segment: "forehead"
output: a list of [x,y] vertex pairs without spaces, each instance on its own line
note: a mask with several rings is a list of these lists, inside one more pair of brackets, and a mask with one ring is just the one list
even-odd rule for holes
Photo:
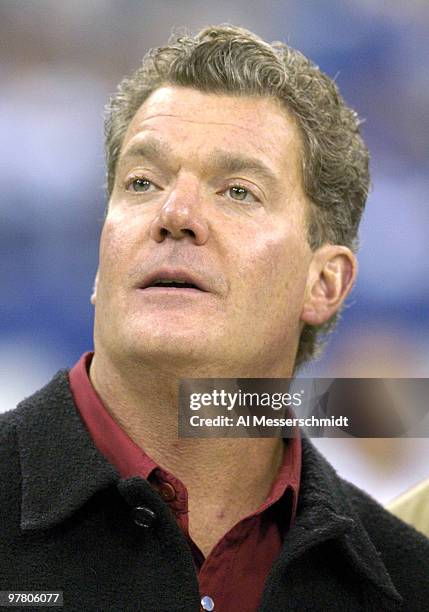
[[290,167],[299,165],[301,144],[298,127],[294,118],[275,98],[207,93],[190,88],[171,86],[163,86],[152,93],[140,107],[129,124],[121,149],[121,156],[136,143],[143,139],[146,133],[157,135],[172,148],[180,144],[179,150],[184,153],[189,149],[207,150],[211,147],[250,153],[281,169],[286,165]]

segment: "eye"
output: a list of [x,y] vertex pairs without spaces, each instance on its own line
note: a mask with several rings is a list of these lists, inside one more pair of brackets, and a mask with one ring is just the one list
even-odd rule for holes
[[127,185],[127,189],[132,191],[136,193],[140,193],[147,192],[153,183],[149,180],[145,178],[135,178],[130,181],[129,181]]
[[[227,190],[232,198],[238,201],[250,202],[254,202],[258,201],[251,191],[242,185],[238,184],[235,184],[230,186]],[[251,199],[249,200],[248,195]]]

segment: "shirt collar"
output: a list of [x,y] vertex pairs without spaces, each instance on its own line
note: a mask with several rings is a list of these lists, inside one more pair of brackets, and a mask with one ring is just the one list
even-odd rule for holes
[[93,352],[88,352],[83,354],[79,360],[69,372],[69,380],[71,392],[78,411],[96,446],[103,455],[118,471],[122,478],[138,476],[148,479],[149,475],[158,467],[157,463],[150,457],[137,445],[111,415],[98,395],[91,382],[88,374]]

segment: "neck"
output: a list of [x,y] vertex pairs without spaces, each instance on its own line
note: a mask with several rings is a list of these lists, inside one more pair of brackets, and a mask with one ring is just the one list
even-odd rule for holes
[[[248,495],[253,495],[253,505],[248,498],[247,504],[256,506],[264,501],[281,464],[283,453],[283,442],[281,438],[178,438],[178,392],[179,380],[186,377],[183,372],[164,371],[146,364],[142,367],[136,367],[135,362],[119,367],[95,351],[90,370],[90,380],[106,408],[121,427],[153,460],[185,483],[190,495],[197,499],[211,491],[217,499],[222,498],[227,503],[228,499],[238,500],[241,493],[244,504]],[[194,370],[190,377],[219,378],[219,371],[214,374],[201,370],[196,374]],[[268,372],[264,377],[279,377],[283,374]]]

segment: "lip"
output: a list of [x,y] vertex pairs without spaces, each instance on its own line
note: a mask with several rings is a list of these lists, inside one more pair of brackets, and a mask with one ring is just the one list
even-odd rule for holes
[[[199,276],[184,269],[172,269],[163,268],[155,271],[149,274],[143,281],[139,287],[141,290],[154,292],[157,291],[172,293],[195,293],[210,292],[207,282]],[[195,285],[196,288],[176,288],[165,286],[150,286],[157,280],[181,280],[187,283]]]
[[152,287],[148,287],[141,290],[148,294],[155,295],[170,295],[180,297],[178,296],[202,295],[208,293],[201,290],[193,288],[181,288],[169,287],[156,286]]

